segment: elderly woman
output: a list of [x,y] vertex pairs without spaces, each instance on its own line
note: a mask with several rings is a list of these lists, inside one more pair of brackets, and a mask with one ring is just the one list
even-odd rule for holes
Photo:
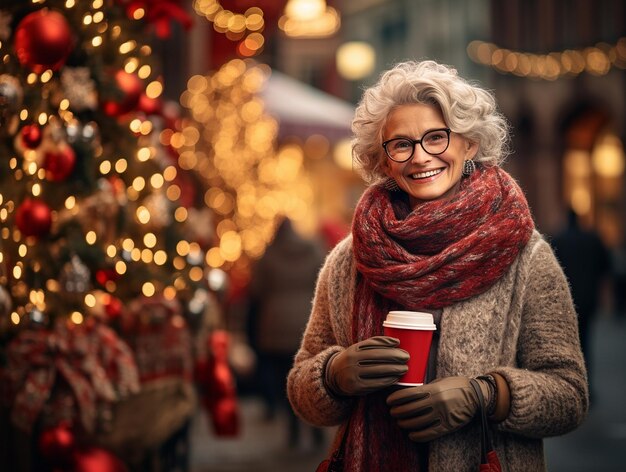
[[[342,447],[343,471],[477,471],[480,462],[479,391],[485,399],[489,425],[503,470],[528,472],[546,470],[541,438],[570,432],[582,422],[588,409],[587,377],[578,338],[577,319],[566,279],[548,243],[535,229],[525,197],[515,181],[499,166],[506,154],[508,127],[491,94],[458,76],[455,70],[431,61],[401,63],[383,74],[377,84],[366,90],[355,112],[353,154],[369,185],[356,207],[351,234],[330,253],[319,275],[312,312],[288,381],[288,394],[294,410],[306,421],[320,426],[341,425],[334,447]],[[390,309],[431,312],[438,327],[431,351],[429,380],[425,385],[400,388],[394,385],[406,371],[408,355],[394,338],[383,336],[382,323]],[[469,380],[476,379],[481,389],[474,391]]]

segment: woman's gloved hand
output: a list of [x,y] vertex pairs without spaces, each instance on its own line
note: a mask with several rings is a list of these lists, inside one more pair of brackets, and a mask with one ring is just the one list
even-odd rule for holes
[[[477,414],[479,405],[477,396],[470,384],[470,379],[466,377],[445,377],[421,386],[403,388],[391,394],[387,399],[387,404],[390,408],[390,415],[396,419],[399,426],[409,432],[409,438],[416,442],[427,442],[457,430],[471,421]],[[495,394],[488,381],[478,378],[477,380],[487,405],[491,402],[492,398]]]
[[407,363],[410,356],[405,350],[397,348],[400,340],[385,336],[376,336],[354,344],[344,350],[333,355],[326,364],[325,373],[325,381],[328,388],[337,395],[352,396],[367,394],[394,384],[408,370]]

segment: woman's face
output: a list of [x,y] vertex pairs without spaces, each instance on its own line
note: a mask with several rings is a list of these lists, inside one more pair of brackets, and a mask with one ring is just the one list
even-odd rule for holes
[[[478,144],[469,141],[460,135],[453,132],[450,135],[449,147],[440,155],[430,155],[416,142],[412,157],[405,162],[399,163],[392,160],[383,153],[386,160],[384,164],[385,174],[394,179],[400,188],[409,195],[410,204],[413,209],[419,202],[441,199],[450,199],[458,190],[462,174],[463,164],[466,159],[473,159],[478,149]],[[412,140],[420,140],[429,131],[438,129],[447,128],[441,112],[437,106],[424,104],[407,104],[395,108],[389,115],[383,131],[383,142],[395,138],[408,138]]]

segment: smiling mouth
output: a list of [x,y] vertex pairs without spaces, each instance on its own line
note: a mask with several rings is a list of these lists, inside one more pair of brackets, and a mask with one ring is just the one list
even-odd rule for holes
[[435,170],[431,170],[423,172],[411,174],[410,177],[413,179],[422,179],[435,176],[443,172],[443,169],[433,169]]

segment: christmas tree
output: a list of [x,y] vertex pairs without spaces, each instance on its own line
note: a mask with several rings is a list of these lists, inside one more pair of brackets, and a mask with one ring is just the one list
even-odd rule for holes
[[190,272],[182,260],[194,249],[175,231],[186,218],[186,208],[178,203],[181,191],[176,160],[157,140],[164,121],[158,117],[163,88],[156,60],[152,58],[150,45],[137,39],[145,36],[145,22],[129,19],[127,15],[143,18],[148,12],[127,8],[105,8],[104,2],[35,2],[27,7],[20,1],[0,12],[3,65],[0,86],[2,149],[2,238],[4,263],[3,286],[9,289],[14,306],[9,319],[17,326],[27,317],[30,321],[47,322],[47,318],[74,314],[77,320],[95,304],[89,296],[86,308],[84,294],[94,287],[123,300],[163,291],[170,299],[187,286],[179,275]]
[[[197,211],[188,197],[195,180],[178,164],[179,155],[172,146],[162,144],[162,135],[176,132],[176,125],[163,109],[163,80],[150,42],[156,37],[167,37],[173,19],[187,28],[192,20],[176,0],[147,1],[5,0],[0,7],[0,334],[0,358],[6,418],[46,460],[59,456],[64,432],[80,432],[94,438],[108,418],[109,427],[116,402],[138,391],[147,380],[173,372],[190,377],[189,352],[180,352],[178,358],[151,358],[161,346],[135,342],[136,335],[150,331],[156,320],[160,331],[189,349],[185,312],[200,313],[206,306],[207,285],[203,242],[196,241],[189,215]],[[71,461],[77,462],[87,450],[72,443]],[[203,237],[210,240],[213,229],[208,228]]]

